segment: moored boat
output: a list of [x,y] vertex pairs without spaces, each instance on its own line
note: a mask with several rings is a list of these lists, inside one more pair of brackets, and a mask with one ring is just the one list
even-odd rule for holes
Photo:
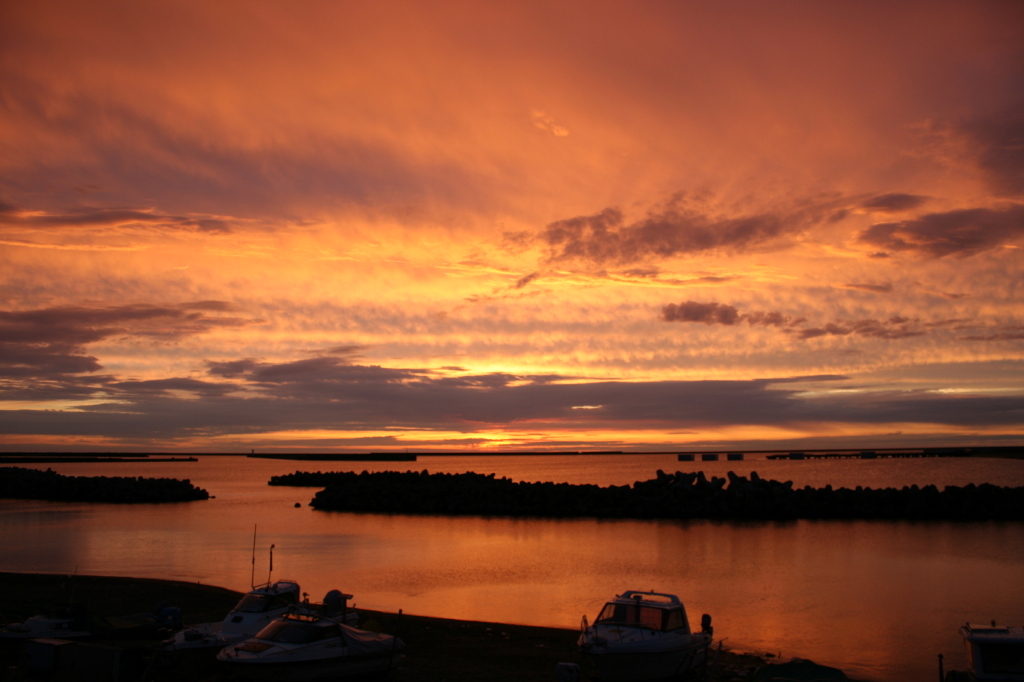
[[21,621],[5,617],[0,629],[0,640],[11,639],[57,638],[62,639],[80,639],[100,637],[122,639],[145,639],[158,636],[181,628],[181,609],[162,603],[151,612],[115,617],[105,617],[95,613],[82,604],[72,604],[53,607],[43,613],[32,616]]
[[310,604],[306,601],[300,601],[300,589],[298,583],[292,580],[280,580],[255,587],[243,597],[221,622],[202,624],[186,628],[161,644],[160,650],[165,653],[181,652],[198,649],[210,649],[215,653],[226,646],[242,641],[253,636],[274,620],[289,612],[326,612],[330,615],[341,615],[346,623],[353,625],[359,620],[356,611],[347,607],[352,595],[333,590],[325,597],[324,604]]
[[965,644],[968,667],[967,671],[950,671],[945,678],[946,682],[1024,682],[1024,627],[999,626],[993,620],[990,625],[974,624],[968,623],[960,628],[959,632]]
[[91,615],[81,606],[64,605],[52,608],[48,612],[42,613],[23,619],[11,616],[3,618],[0,624],[0,639],[20,639],[43,638],[77,639],[90,636],[95,628]]
[[706,614],[702,617],[702,631],[697,633],[691,631],[684,606],[675,595],[654,592],[626,591],[607,603],[591,626],[584,617],[579,644],[582,652],[592,659],[602,681],[613,682],[672,679],[682,676],[705,661],[712,639],[711,617]]
[[160,649],[164,652],[173,652],[194,649],[219,649],[252,636],[275,619],[300,603],[300,589],[297,582],[290,580],[281,580],[255,587],[243,597],[221,622],[201,624],[184,629],[162,643]]
[[321,680],[345,680],[359,678],[386,677],[397,668],[405,644],[395,636],[361,630],[345,624],[341,618],[311,613],[291,613],[274,620],[253,638],[224,648],[216,657],[228,667],[232,676],[255,680],[278,680],[288,682],[315,682]]

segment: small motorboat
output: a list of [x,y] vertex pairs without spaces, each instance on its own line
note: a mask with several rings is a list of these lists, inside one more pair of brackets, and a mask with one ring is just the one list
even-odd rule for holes
[[355,611],[348,608],[347,603],[353,596],[334,590],[329,592],[322,606],[300,601],[300,589],[297,582],[290,580],[282,580],[255,587],[243,597],[221,622],[208,623],[187,628],[161,643],[160,652],[169,653],[200,649],[210,650],[214,653],[227,646],[252,637],[277,618],[291,611],[328,611],[335,615],[343,615],[347,623],[356,624],[358,617]]
[[592,659],[602,681],[614,682],[679,678],[705,661],[712,639],[711,617],[706,614],[702,617],[702,631],[698,633],[691,632],[684,606],[675,595],[652,592],[626,591],[605,605],[593,624],[589,624],[584,615],[579,643],[582,652]]
[[341,617],[310,613],[291,613],[274,620],[253,638],[224,648],[216,658],[226,664],[232,676],[255,680],[278,680],[288,682],[313,682],[321,680],[346,680],[355,678],[386,677],[396,669],[405,644],[395,636],[361,630],[344,623]]
[[181,627],[181,610],[161,602],[152,612],[115,617],[106,617],[92,612],[82,604],[61,605],[20,621],[7,618],[0,628],[0,639],[27,639],[44,638],[79,639],[100,637],[123,639],[143,639],[165,634]]
[[65,605],[55,607],[43,613],[22,619],[12,616],[6,616],[0,624],[0,639],[21,639],[44,638],[77,639],[91,636],[95,626],[90,613],[80,605]]
[[998,626],[993,620],[990,625],[975,624],[967,623],[958,630],[964,641],[969,669],[965,671],[950,671],[945,677],[946,682],[1024,682],[1024,627]]

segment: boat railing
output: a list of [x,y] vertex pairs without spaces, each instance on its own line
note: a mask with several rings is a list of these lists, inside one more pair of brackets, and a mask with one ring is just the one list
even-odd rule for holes
[[658,604],[663,606],[668,605],[682,605],[682,603],[676,595],[664,593],[648,592],[629,590],[618,596],[619,599],[625,599],[633,601],[647,601]]
[[293,585],[297,591],[299,588],[299,584],[296,580],[288,579],[279,579],[253,586],[250,591],[264,590],[268,590],[276,585],[281,584]]
[[0,613],[0,629],[7,630],[8,627],[12,625],[17,625],[21,626],[24,622],[25,618],[15,614],[10,614]]

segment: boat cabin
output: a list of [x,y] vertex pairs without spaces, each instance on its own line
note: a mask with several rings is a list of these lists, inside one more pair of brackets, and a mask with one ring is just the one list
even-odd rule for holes
[[628,591],[607,603],[595,620],[595,624],[614,625],[642,628],[660,632],[676,632],[680,634],[691,634],[685,610],[681,602],[674,595]]
[[232,611],[239,613],[262,613],[297,605],[299,600],[299,587],[297,583],[289,581],[279,581],[269,585],[265,585],[254,589],[245,595]]
[[964,640],[971,679],[982,681],[1024,681],[1024,627],[996,626],[994,622],[990,625],[967,624],[960,628],[960,633]]

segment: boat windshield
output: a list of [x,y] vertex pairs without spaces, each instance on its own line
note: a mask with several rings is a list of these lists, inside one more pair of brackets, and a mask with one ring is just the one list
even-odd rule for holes
[[665,609],[635,604],[608,603],[598,616],[596,623],[627,625],[634,627],[642,627],[658,631],[674,631],[685,627],[685,620],[681,608]]
[[981,643],[981,657],[985,673],[992,674],[1008,674],[1019,675],[1024,674],[1024,643],[993,643]]
[[328,639],[341,637],[341,630],[336,623],[325,626],[318,626],[312,623],[286,620],[276,620],[268,625],[256,635],[257,639],[288,644],[305,644]]
[[276,595],[253,593],[246,594],[234,609],[235,612],[250,613],[261,613],[272,610],[286,607],[297,602],[293,592],[285,592]]

